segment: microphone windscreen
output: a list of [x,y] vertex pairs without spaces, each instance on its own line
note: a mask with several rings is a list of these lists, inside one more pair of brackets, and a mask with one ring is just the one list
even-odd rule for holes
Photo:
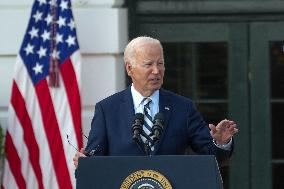
[[144,115],[141,113],[136,113],[134,117],[134,121],[138,119],[139,120],[144,120]]
[[159,120],[164,121],[164,117],[162,113],[160,113],[160,112],[156,114],[154,118],[154,120]]

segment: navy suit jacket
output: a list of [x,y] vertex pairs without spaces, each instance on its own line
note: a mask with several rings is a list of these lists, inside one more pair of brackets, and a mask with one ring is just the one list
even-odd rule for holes
[[[210,134],[208,126],[194,106],[191,100],[173,93],[164,89],[160,89],[159,98],[159,110],[164,116],[164,131],[160,139],[155,145],[152,155],[175,155],[184,154],[187,147],[190,146],[197,154],[216,155],[218,162],[223,162],[230,157],[232,150],[230,151],[222,150],[214,145],[213,140]],[[92,122],[87,144],[86,151],[95,150],[95,155],[126,156],[138,156],[145,155],[145,153],[133,139],[132,125],[135,113],[130,86],[128,88],[109,97],[97,103],[95,107],[95,113]]]

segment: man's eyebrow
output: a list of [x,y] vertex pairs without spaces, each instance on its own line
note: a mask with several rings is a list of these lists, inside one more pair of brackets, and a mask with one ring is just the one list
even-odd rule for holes
[[[151,60],[144,60],[141,62],[146,63],[151,63],[156,61]],[[158,60],[157,61],[158,62],[164,62],[164,59],[160,59]]]
[[150,60],[144,60],[141,62],[146,63],[150,63],[154,61]]

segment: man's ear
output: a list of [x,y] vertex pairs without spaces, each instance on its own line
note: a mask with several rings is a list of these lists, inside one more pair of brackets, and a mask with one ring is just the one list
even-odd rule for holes
[[132,74],[132,66],[130,62],[128,61],[126,61],[125,64],[125,66],[128,76],[131,76]]

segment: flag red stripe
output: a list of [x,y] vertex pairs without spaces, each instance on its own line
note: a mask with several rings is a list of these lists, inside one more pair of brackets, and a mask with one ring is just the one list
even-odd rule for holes
[[73,121],[74,125],[74,128],[76,135],[78,145],[78,149],[81,149],[83,144],[82,143],[81,118],[81,105],[80,94],[76,76],[71,60],[68,57],[60,67],[61,73],[65,87],[67,96],[71,111]]
[[15,81],[13,83],[12,90],[11,103],[14,109],[20,123],[23,128],[24,140],[28,150],[29,154],[29,158],[36,176],[38,183],[38,187],[39,189],[43,189],[44,188],[42,174],[39,162],[39,147],[36,141],[32,126],[32,123],[26,108],[25,102],[21,94]]
[[35,87],[40,107],[43,120],[43,123],[45,131],[51,154],[53,165],[58,183],[60,189],[67,189],[72,188],[71,180],[68,169],[64,152],[63,144],[61,139],[59,127],[56,117],[55,112],[53,107],[53,103],[50,95],[48,85],[46,80],[41,80]]
[[10,169],[12,173],[19,188],[20,189],[26,189],[26,184],[23,176],[21,170],[21,161],[17,153],[16,147],[14,145],[10,134],[8,130],[6,133],[6,138],[5,149],[6,157],[10,167]]

